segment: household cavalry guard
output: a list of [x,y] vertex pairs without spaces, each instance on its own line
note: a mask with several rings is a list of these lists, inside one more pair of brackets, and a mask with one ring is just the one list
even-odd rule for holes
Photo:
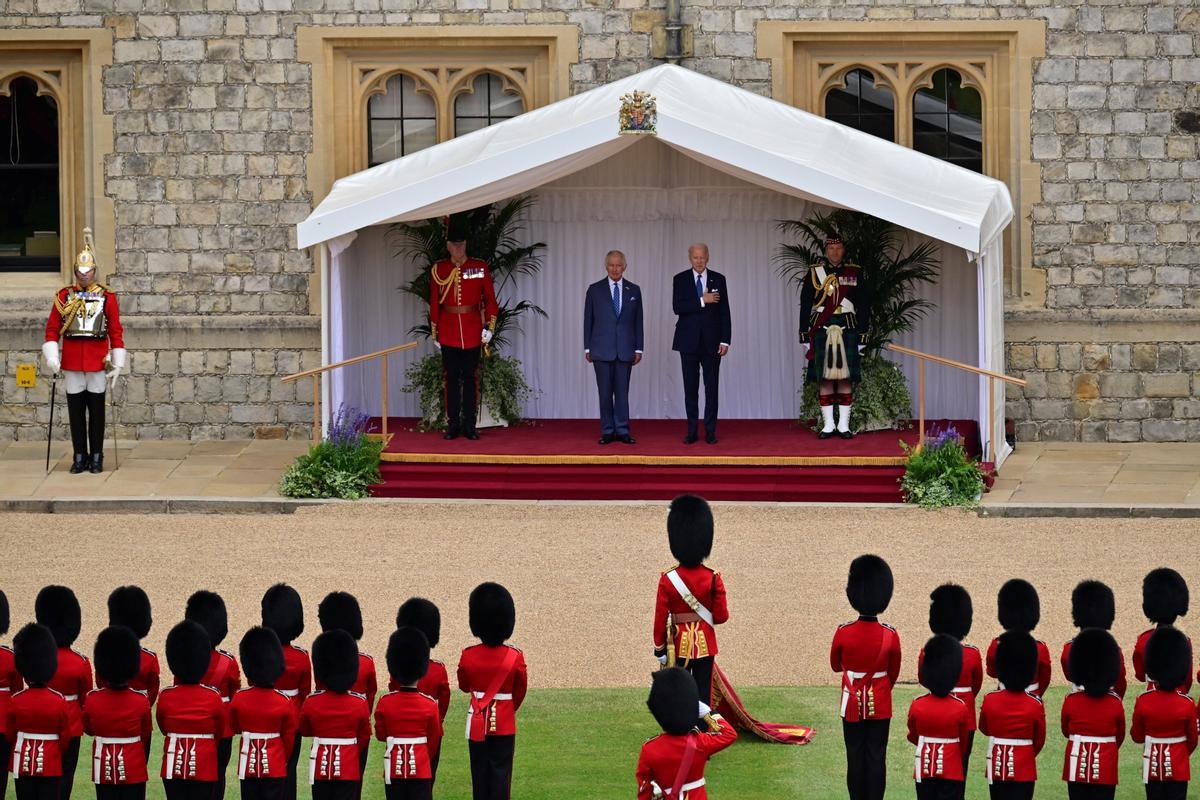
[[97,282],[97,265],[91,228],[84,228],[84,246],[75,260],[72,284],[57,291],[47,323],[42,353],[47,366],[53,376],[63,371],[74,457],[70,472],[74,474],[85,472],[100,473],[103,469],[103,444],[105,425],[105,393],[109,382],[115,389],[116,379],[127,363],[117,295],[109,288]]

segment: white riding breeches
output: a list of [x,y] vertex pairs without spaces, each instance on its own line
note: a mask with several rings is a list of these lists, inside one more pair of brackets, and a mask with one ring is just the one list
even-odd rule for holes
[[74,394],[86,391],[96,393],[104,393],[106,389],[107,377],[103,370],[84,372],[80,371],[62,370],[64,379],[66,394]]

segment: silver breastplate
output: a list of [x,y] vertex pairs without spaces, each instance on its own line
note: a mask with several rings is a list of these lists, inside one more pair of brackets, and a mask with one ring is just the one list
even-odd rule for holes
[[69,293],[66,301],[68,305],[77,300],[82,300],[82,308],[73,318],[66,328],[64,336],[74,338],[105,338],[107,334],[107,318],[105,312],[105,293],[100,290],[75,292]]

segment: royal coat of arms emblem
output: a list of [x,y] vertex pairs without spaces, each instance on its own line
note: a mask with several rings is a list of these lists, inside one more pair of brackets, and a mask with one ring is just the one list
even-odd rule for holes
[[646,92],[636,90],[622,96],[619,117],[619,135],[629,135],[656,134],[657,113],[655,97]]

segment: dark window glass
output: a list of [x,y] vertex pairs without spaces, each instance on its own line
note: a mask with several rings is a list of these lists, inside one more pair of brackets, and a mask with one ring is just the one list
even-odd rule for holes
[[953,69],[939,69],[932,77],[932,87],[919,89],[913,97],[913,147],[917,150],[977,172],[983,172],[983,157],[982,102],[980,93],[975,89],[962,86],[962,75]]
[[369,165],[374,166],[407,155],[436,144],[437,139],[435,102],[430,95],[417,91],[417,82],[409,75],[396,75],[386,80],[385,93],[372,96],[368,102],[368,137]]
[[455,100],[455,136],[461,135],[484,128],[499,121],[517,116],[525,111],[521,97],[512,90],[504,90],[501,77],[493,73],[482,73],[473,79],[471,91],[460,94]]
[[869,70],[855,69],[846,74],[844,87],[834,88],[827,93],[825,103],[825,116],[829,119],[889,141],[894,141],[894,123],[895,107],[893,94],[888,87],[877,85],[875,77]]
[[33,79],[17,78],[10,83],[8,96],[0,95],[0,134],[6,147],[0,154],[0,256],[0,271],[60,271],[59,125],[57,104],[50,95],[38,96],[38,85]]

